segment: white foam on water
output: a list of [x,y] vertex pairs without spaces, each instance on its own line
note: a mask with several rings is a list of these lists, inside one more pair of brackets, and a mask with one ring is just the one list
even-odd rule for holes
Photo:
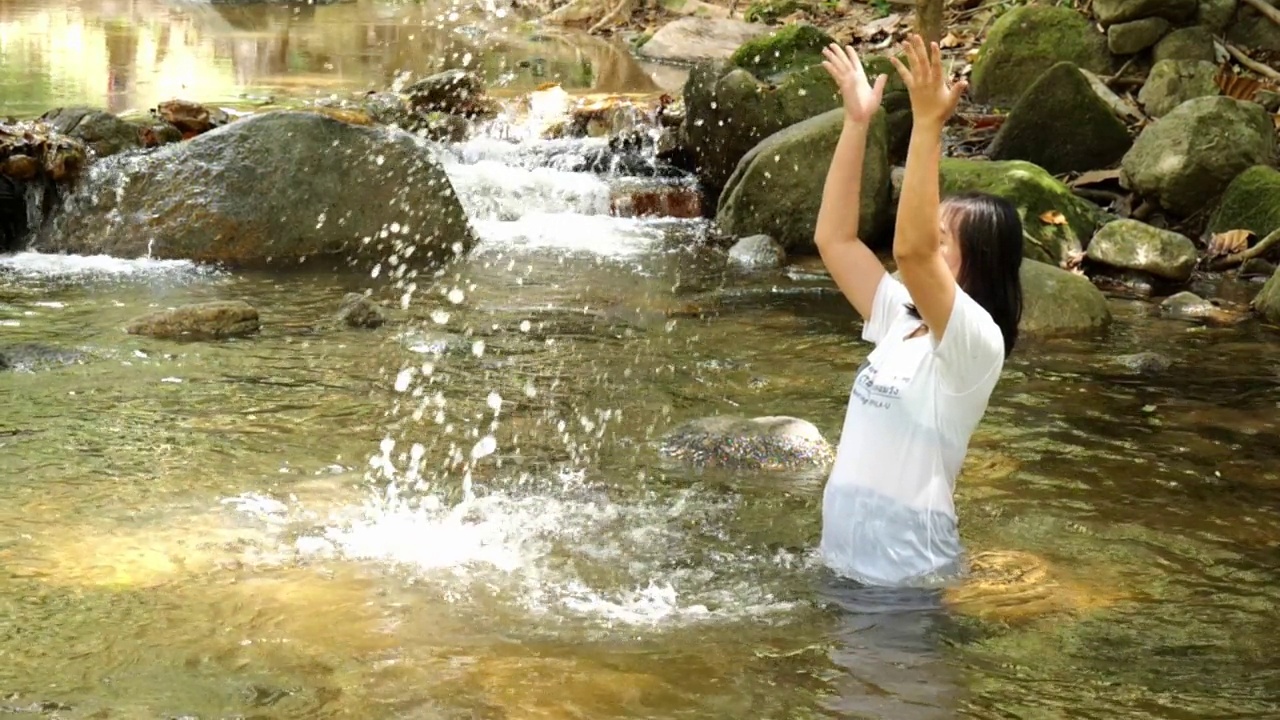
[[611,192],[608,184],[595,175],[539,167],[528,169],[516,167],[494,160],[484,160],[471,164],[456,164],[448,167],[450,178],[468,216],[474,220],[518,220],[530,213],[576,213],[584,215],[605,215],[609,213]]
[[618,258],[634,257],[650,253],[661,246],[665,238],[663,230],[657,225],[637,219],[553,213],[531,212],[517,222],[477,221],[473,224],[483,241],[476,251],[477,255],[514,250],[554,250]]
[[188,260],[161,260],[146,258],[127,259],[103,255],[69,255],[25,251],[0,256],[0,268],[6,268],[21,276],[38,277],[122,277],[190,273],[213,273],[211,269],[201,267]]

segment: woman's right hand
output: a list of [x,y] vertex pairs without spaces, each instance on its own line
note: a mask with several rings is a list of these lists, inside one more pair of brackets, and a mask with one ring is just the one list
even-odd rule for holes
[[842,96],[846,117],[855,123],[868,124],[880,105],[883,92],[887,79],[885,75],[877,76],[873,87],[869,82],[863,67],[852,47],[842,48],[834,43],[823,49],[823,54],[826,59],[822,64],[835,81]]

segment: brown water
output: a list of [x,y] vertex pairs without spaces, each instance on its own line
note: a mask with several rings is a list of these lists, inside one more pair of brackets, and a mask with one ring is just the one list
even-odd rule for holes
[[[35,343],[83,352],[83,362],[0,374],[0,705],[65,718],[1059,718],[1277,718],[1280,680],[1272,649],[1280,632],[1280,344],[1276,332],[1252,322],[1226,329],[1157,318],[1145,304],[1115,299],[1116,325],[1095,337],[1024,344],[1010,361],[957,492],[963,537],[971,550],[1012,553],[1005,582],[951,594],[855,591],[830,577],[816,561],[822,477],[693,471],[658,459],[653,441],[679,421],[716,413],[802,415],[836,439],[852,375],[866,352],[849,308],[810,261],[754,276],[727,269],[722,254],[699,245],[703,223],[609,217],[610,180],[546,167],[539,140],[519,146],[481,137],[442,155],[483,243],[459,269],[409,297],[363,276],[224,274],[156,261],[20,255],[0,259],[0,345]],[[122,323],[153,308],[239,297],[262,310],[262,335],[225,343],[173,343],[124,335]],[[399,314],[375,331],[338,328],[331,319],[344,292],[370,289]],[[1117,359],[1140,350],[1163,354],[1171,367],[1141,375]]]
[[682,71],[635,61],[620,42],[608,42],[579,31],[536,28],[511,15],[500,17],[483,9],[483,3],[450,3],[445,0],[403,2],[352,0],[333,5],[279,4],[211,4],[197,0],[0,0],[0,114],[31,116],[61,105],[83,103],[117,112],[145,109],[172,98],[241,105],[387,87],[398,72],[422,74],[463,66],[480,72],[496,91],[527,91],[546,82],[560,82],[566,89],[598,92],[647,91],[680,86]]

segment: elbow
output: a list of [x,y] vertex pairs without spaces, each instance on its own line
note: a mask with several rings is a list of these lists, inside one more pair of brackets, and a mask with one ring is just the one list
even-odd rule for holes
[[935,258],[938,252],[938,248],[920,247],[900,247],[900,243],[895,243],[893,250],[893,257],[896,264],[900,267],[907,265],[918,265],[930,262]]

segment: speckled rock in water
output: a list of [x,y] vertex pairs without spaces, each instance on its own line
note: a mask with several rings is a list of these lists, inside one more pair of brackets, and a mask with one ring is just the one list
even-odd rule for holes
[[310,112],[277,111],[250,116],[179,144],[167,145],[141,156],[117,156],[94,164],[85,179],[68,195],[63,212],[33,240],[33,249],[53,252],[190,260],[239,267],[296,266],[304,262],[320,262],[365,273],[394,255],[403,271],[434,269],[472,248],[476,238],[447,175],[422,140],[396,129],[355,125]]
[[1212,303],[1189,291],[1182,291],[1167,298],[1160,303],[1160,309],[1163,314],[1184,319],[1193,319],[1211,317],[1222,312]]
[[780,267],[785,262],[786,256],[785,250],[768,235],[759,234],[741,238],[728,250],[728,258],[739,266],[755,269]]
[[661,442],[660,450],[664,455],[702,466],[773,470],[815,468],[827,466],[834,460],[834,450],[816,427],[804,420],[785,416],[771,416],[752,418],[733,416],[715,416],[685,423],[668,433]]
[[125,330],[130,334],[166,339],[197,340],[213,340],[247,336],[256,332],[260,329],[259,315],[257,309],[242,301],[216,301],[183,306],[156,312],[134,319],[127,324]]
[[66,365],[84,362],[85,356],[82,352],[35,343],[21,343],[0,347],[0,370],[31,371],[55,365]]
[[963,615],[1011,624],[1023,623],[1058,614],[1072,614],[1109,605],[1121,598],[1123,594],[1095,579],[1096,587],[1071,582],[1043,559],[1035,555],[1019,551],[988,551],[974,554],[969,561],[968,573],[960,583],[945,588],[943,595],[946,604]]
[[1090,241],[1086,255],[1089,260],[1122,270],[1133,270],[1176,282],[1185,282],[1190,276],[1198,259],[1195,245],[1187,238],[1175,232],[1160,229],[1132,219],[1119,219],[1104,225]]
[[382,307],[366,295],[359,293],[347,293],[344,297],[338,312],[338,320],[350,327],[373,328],[379,327],[386,322],[386,314]]
[[1154,352],[1146,351],[1118,356],[1114,359],[1118,364],[1135,373],[1146,374],[1161,372],[1169,368],[1173,363],[1168,357]]
[[404,92],[411,108],[419,112],[439,112],[466,117],[477,117],[491,115],[495,108],[487,96],[483,80],[477,74],[458,69],[452,69],[418,80],[407,87]]
[[1213,63],[1197,60],[1163,60],[1154,64],[1137,97],[1149,116],[1156,117],[1164,116],[1186,100],[1220,94],[1215,79],[1218,67]]

